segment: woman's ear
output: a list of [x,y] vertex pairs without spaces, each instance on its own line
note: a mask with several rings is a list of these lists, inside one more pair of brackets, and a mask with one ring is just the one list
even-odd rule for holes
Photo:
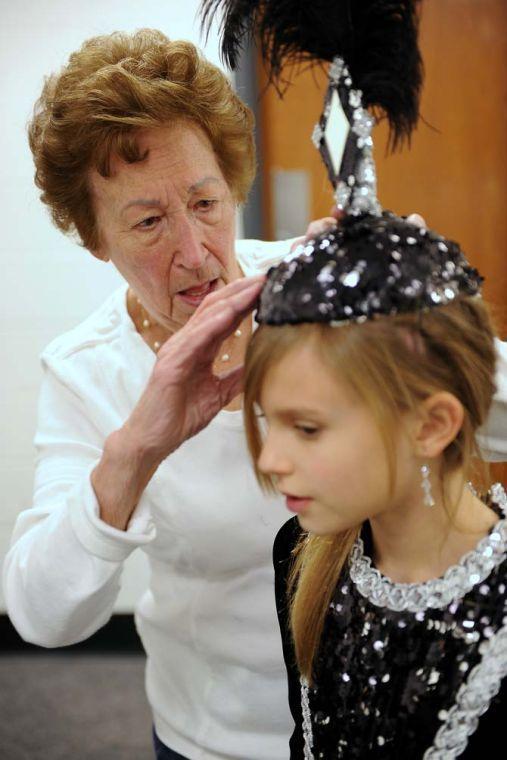
[[422,458],[431,458],[438,457],[445,449],[458,435],[463,424],[464,414],[463,404],[450,392],[441,391],[434,394],[425,400],[420,406],[413,438],[416,455]]

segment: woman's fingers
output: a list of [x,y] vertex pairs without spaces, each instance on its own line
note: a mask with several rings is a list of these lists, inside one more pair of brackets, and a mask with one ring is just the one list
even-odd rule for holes
[[291,254],[296,248],[304,243],[306,239],[305,237],[299,237],[301,238],[296,238],[291,245],[289,250]]
[[165,344],[168,351],[177,351],[179,364],[197,364],[210,363],[214,358],[219,346],[241,323],[245,317],[252,309],[261,291],[264,280],[253,282],[227,298],[215,302],[204,312],[200,316],[199,320],[192,319]]
[[306,232],[306,237],[308,238],[315,237],[325,232],[329,229],[337,227],[337,220],[333,217],[329,216],[324,218],[312,221],[309,225]]
[[329,216],[310,222],[306,231],[305,236],[303,236],[294,240],[290,248],[291,253],[300,245],[304,244],[306,240],[316,237],[330,229],[336,228],[337,224],[337,219],[333,216]]
[[262,289],[263,283],[254,283],[247,288],[225,300],[225,299],[216,303],[213,308],[208,311],[207,316],[203,326],[210,336],[220,340],[223,340],[235,330],[254,306]]
[[216,326],[222,324],[222,329],[227,333],[228,330],[234,329],[235,322],[241,321],[254,306],[261,291],[264,284],[264,280],[251,283],[240,291],[219,300],[212,304],[202,316],[202,321],[205,325],[211,320],[215,320],[215,330],[219,328]]
[[420,215],[416,213],[412,214],[407,217],[407,222],[408,222],[416,226],[423,228],[427,228],[427,225],[425,219]]
[[266,278],[265,275],[258,275],[256,276],[241,278],[230,283],[209,295],[205,298],[189,321],[195,320],[198,315],[203,315],[211,307],[218,302],[222,301],[239,293],[257,283],[263,284]]
[[330,211],[330,215],[340,224],[342,220],[346,215],[345,211],[334,206]]

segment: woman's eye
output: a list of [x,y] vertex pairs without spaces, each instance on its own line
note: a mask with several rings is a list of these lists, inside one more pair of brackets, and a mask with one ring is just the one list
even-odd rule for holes
[[144,219],[135,226],[141,229],[153,229],[157,224],[161,218],[160,216],[151,216],[145,219]]
[[217,201],[212,199],[202,199],[196,204],[198,209],[204,211],[208,211],[214,208],[217,203]]

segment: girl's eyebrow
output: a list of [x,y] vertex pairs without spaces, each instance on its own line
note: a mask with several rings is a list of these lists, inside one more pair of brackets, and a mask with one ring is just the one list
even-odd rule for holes
[[324,414],[324,410],[313,407],[297,406],[299,407],[284,407],[276,409],[273,413],[273,416],[283,419],[287,419],[291,420],[295,418],[310,416],[315,417],[322,417]]

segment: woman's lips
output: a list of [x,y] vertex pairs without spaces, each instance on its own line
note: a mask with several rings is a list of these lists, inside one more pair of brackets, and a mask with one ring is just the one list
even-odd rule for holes
[[311,501],[311,497],[298,497],[286,494],[285,495],[286,501],[286,505],[288,510],[295,513],[299,513],[303,511],[309,505]]
[[192,306],[198,306],[204,299],[208,295],[215,290],[218,280],[219,279],[213,279],[215,280],[208,281],[197,286],[194,286],[178,292],[175,296]]

